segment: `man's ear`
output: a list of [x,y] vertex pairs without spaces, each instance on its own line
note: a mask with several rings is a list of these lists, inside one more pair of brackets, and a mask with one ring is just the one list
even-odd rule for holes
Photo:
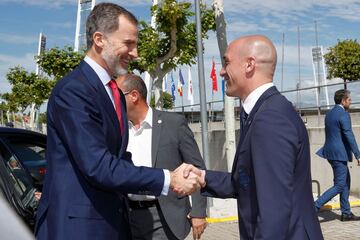
[[96,46],[102,48],[104,47],[105,36],[100,32],[95,32],[93,35],[93,41]]
[[135,102],[139,101],[139,96],[140,98],[139,92],[135,90],[132,90],[129,94],[129,99],[130,97],[131,101],[135,103]]
[[254,57],[249,57],[246,64],[246,73],[248,73],[252,72],[255,68],[255,64],[256,62]]

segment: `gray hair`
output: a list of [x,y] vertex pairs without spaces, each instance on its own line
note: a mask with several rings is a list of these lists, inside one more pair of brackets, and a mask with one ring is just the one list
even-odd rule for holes
[[339,89],[341,90],[337,90],[334,95],[334,100],[335,104],[339,104],[341,103],[343,99],[345,99],[349,98],[350,94],[350,91],[346,89]]
[[94,7],[87,19],[86,24],[86,35],[87,51],[93,46],[93,36],[95,32],[100,32],[104,34],[108,34],[116,31],[119,27],[119,19],[118,19],[120,15],[124,15],[129,21],[137,25],[138,25],[138,21],[134,15],[130,12],[124,8],[116,4],[110,3],[100,3]]
[[130,91],[134,90],[138,91],[142,99],[146,101],[147,95],[147,89],[145,83],[141,77],[135,74],[127,74],[122,82],[125,88],[125,91]]

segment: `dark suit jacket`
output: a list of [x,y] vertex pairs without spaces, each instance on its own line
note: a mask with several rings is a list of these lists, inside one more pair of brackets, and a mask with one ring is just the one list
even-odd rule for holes
[[324,146],[316,153],[321,157],[329,160],[348,161],[352,161],[352,152],[358,160],[360,158],[360,154],[354,135],[352,131],[351,120],[349,113],[342,107],[336,104],[326,115],[325,120],[325,130],[326,138]]
[[279,240],[312,239],[316,240],[323,239],[317,216],[314,209],[311,185],[309,141],[306,128],[291,103],[282,96],[274,86],[263,93],[252,110],[242,130],[231,174],[215,171],[206,171],[206,186],[204,190],[204,195],[221,198],[237,197],[239,219],[240,239],[260,239]]
[[126,193],[148,194],[159,195],[163,187],[164,175],[162,170],[143,167],[135,167],[130,159],[130,154],[126,153],[128,137],[128,129],[124,106],[125,100],[122,94],[123,121],[126,131],[120,136],[119,124],[114,107],[102,83],[94,71],[86,62],[82,61],[76,69],[57,83],[49,100],[47,112],[47,148],[46,157],[48,165],[41,202],[38,209],[36,233],[38,239],[131,239],[128,218],[128,207]]
[[[205,165],[200,153],[192,132],[188,126],[185,118],[177,113],[173,113],[160,111],[153,109],[153,116],[152,141],[152,156],[153,166],[157,168],[165,168],[170,170],[174,170],[180,165],[185,162],[186,163],[192,164],[198,168],[205,169]],[[169,227],[177,238],[184,239],[188,234],[190,230],[190,224],[187,218],[188,213],[193,217],[206,217],[206,198],[200,195],[200,192],[195,192],[192,196],[192,208],[189,201],[189,197],[180,198],[173,192],[170,190],[168,196],[161,196],[158,198],[161,210]]]

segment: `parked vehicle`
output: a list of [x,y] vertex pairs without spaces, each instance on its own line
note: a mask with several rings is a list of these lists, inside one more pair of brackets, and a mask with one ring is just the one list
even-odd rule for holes
[[18,161],[15,156],[8,151],[3,144],[0,144],[0,196],[6,200],[12,207],[15,211],[24,221],[32,230],[35,222],[34,219],[37,203],[35,196],[36,189],[33,185],[32,179],[28,171],[24,167],[21,162]]
[[9,155],[13,156],[13,158],[22,163],[26,169],[30,172],[32,179],[34,187],[41,191],[46,170],[46,162],[45,158],[46,144],[46,135],[45,135],[31,131],[21,129],[2,127],[0,127],[0,145],[9,152]]

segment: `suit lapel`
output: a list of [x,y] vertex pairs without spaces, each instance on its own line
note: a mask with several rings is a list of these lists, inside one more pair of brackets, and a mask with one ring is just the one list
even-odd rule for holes
[[105,89],[101,81],[94,70],[84,61],[81,61],[80,66],[81,69],[83,73],[89,81],[89,82],[94,88],[98,90],[99,98],[101,99],[100,104],[101,102],[102,106],[106,111],[109,115],[112,122],[118,132],[120,132],[120,126],[118,121],[116,112],[110,99],[108,94]]
[[162,127],[162,119],[161,112],[156,110],[157,109],[153,109],[153,114],[152,133],[152,156],[152,166],[154,167],[156,163],[156,161],[158,149],[160,138]]
[[126,109],[126,102],[125,97],[120,89],[119,88],[120,95],[122,112],[121,113],[122,119],[121,119],[123,123],[124,131],[125,132],[121,133],[122,139],[121,144],[120,153],[124,153],[126,150],[128,143],[129,130],[128,127],[128,122],[126,114],[127,110]]
[[276,94],[280,94],[276,88],[277,87],[273,86],[266,90],[260,97],[251,111],[248,117],[245,122],[244,126],[242,129],[243,133],[240,133],[240,137],[236,152],[234,161],[232,169],[232,173],[234,173],[238,163],[238,154],[239,154],[245,138],[247,137],[247,133],[255,116],[257,112],[265,101],[270,97]]

